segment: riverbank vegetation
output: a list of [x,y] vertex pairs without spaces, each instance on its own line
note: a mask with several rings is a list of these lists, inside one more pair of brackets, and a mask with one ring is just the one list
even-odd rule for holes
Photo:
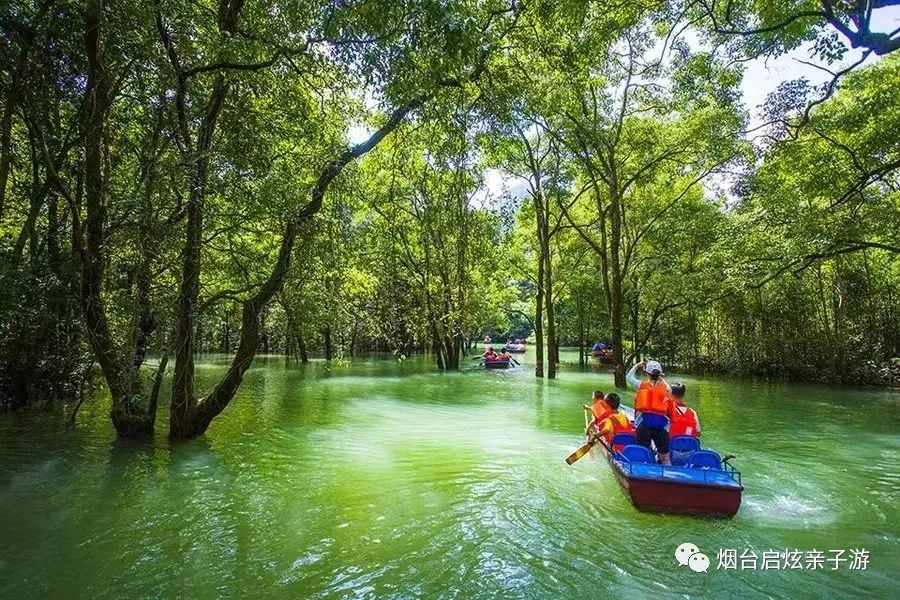
[[[154,430],[160,386],[172,385],[169,437],[199,436],[232,400],[257,353],[350,358],[359,351],[430,352],[437,369],[460,369],[464,354],[486,331],[534,333],[537,376],[556,377],[559,345],[608,341],[613,347],[616,382],[623,386],[626,364],[648,355],[683,369],[810,381],[895,384],[900,353],[900,110],[900,37],[872,29],[882,3],[808,2],[759,12],[756,2],[674,2],[626,3],[507,0],[464,2],[349,0],[292,3],[222,0],[109,3],[98,0],[15,0],[0,11],[0,405],[13,406],[48,400],[70,401],[95,381],[108,390],[112,421],[121,436],[147,435]],[[823,85],[787,80],[758,108],[744,104],[740,88],[746,61],[780,55],[809,47],[809,64],[830,74]],[[205,351],[234,356],[221,381],[206,390],[194,385],[194,356]]]

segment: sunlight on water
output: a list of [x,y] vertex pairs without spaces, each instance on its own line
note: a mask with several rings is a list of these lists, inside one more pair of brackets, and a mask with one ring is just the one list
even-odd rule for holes
[[[522,368],[488,373],[469,363],[462,373],[438,374],[424,360],[356,359],[351,365],[296,365],[275,357],[256,361],[238,397],[203,439],[170,447],[161,433],[151,444],[116,441],[101,398],[85,406],[74,430],[49,412],[0,415],[0,598],[160,596],[405,597],[518,597],[539,598],[668,595],[693,598],[707,595],[817,597],[840,595],[896,596],[895,566],[900,563],[897,498],[900,443],[896,393],[736,382],[687,376],[688,400],[700,412],[706,445],[737,455],[746,488],[743,505],[735,520],[719,521],[636,513],[599,454],[567,467],[562,459],[582,442],[582,406],[593,389],[613,390],[609,372],[566,368],[557,381],[535,380],[528,353]],[[723,571],[715,568],[719,548],[765,550],[867,548],[872,556],[867,571]],[[689,540],[710,556],[710,572],[699,575],[675,563],[674,548]],[[224,371],[224,357],[203,357],[199,383],[210,383]]]

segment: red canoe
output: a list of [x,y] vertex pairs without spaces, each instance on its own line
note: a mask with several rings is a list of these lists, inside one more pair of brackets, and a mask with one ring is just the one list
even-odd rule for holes
[[731,457],[722,458],[715,451],[701,448],[699,439],[688,436],[677,436],[672,438],[670,452],[673,466],[664,466],[656,463],[655,458],[647,448],[636,444],[633,433],[619,433],[614,436],[612,448],[601,446],[604,455],[624,493],[628,496],[635,508],[643,512],[652,512],[728,518],[733,517],[740,507],[743,489],[741,474],[729,461]]
[[[683,465],[665,466],[644,460],[652,460],[645,447],[633,445],[625,445],[620,452],[602,450],[620,486],[637,509],[643,512],[653,512],[730,518],[736,514],[740,506],[743,488],[740,473],[727,462],[722,462],[717,453],[710,450],[694,450]],[[638,448],[647,452],[647,456],[642,456]]]

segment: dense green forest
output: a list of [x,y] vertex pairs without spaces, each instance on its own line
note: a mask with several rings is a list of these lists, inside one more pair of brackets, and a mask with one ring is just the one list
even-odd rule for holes
[[[233,398],[257,352],[341,360],[365,351],[432,353],[436,369],[459,370],[472,343],[485,335],[531,335],[537,346],[536,375],[556,377],[559,345],[587,347],[600,338],[613,346],[616,380],[622,386],[626,365],[646,355],[683,370],[850,384],[896,385],[900,363],[900,35],[873,30],[873,12],[895,2],[840,2],[831,0],[616,2],[576,0],[194,0],[118,1],[10,0],[0,10],[0,406],[72,400],[88,389],[105,396],[120,436],[153,432],[160,386],[171,385],[170,438],[199,436]],[[807,63],[829,75],[821,85],[803,78],[782,82],[760,110],[744,104],[739,88],[747,61],[781,55],[808,47]],[[194,355],[207,352],[232,354],[232,363],[216,386],[205,390],[194,385]],[[499,173],[507,184],[502,194],[487,183]]]

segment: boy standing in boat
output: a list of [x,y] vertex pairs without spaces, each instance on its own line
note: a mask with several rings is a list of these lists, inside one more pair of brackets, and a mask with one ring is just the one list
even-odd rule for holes
[[[662,365],[656,361],[640,362],[633,366],[626,376],[629,385],[636,390],[635,401],[635,436],[638,443],[650,449],[651,441],[655,446],[661,465],[671,465],[669,453],[669,432],[671,408],[670,394],[672,389],[663,378]],[[636,376],[636,369],[643,367],[648,376],[648,380],[642,381]]]

